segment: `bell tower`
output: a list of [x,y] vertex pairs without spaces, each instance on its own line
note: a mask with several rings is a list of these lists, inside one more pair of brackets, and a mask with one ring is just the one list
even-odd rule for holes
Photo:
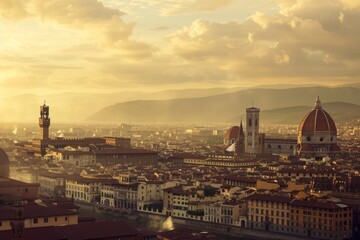
[[246,144],[245,149],[246,153],[251,154],[256,154],[258,151],[259,131],[259,117],[260,109],[258,108],[252,107],[246,109],[246,121],[247,119],[246,126]]
[[40,139],[43,140],[48,140],[49,138],[49,129],[50,125],[49,110],[49,106],[46,105],[46,102],[44,102],[44,105],[40,106],[40,116],[39,120],[40,132]]

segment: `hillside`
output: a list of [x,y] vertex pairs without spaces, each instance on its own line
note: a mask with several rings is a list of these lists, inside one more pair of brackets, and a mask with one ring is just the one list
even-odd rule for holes
[[[260,118],[262,123],[267,124],[271,123],[274,124],[298,124],[302,119],[312,108],[312,106],[297,106],[293,107],[289,107],[262,111],[261,112]],[[349,121],[349,120],[360,119],[360,105],[353,104],[342,102],[331,102],[322,104],[323,108],[331,115],[336,122]],[[237,122],[242,117],[246,114],[242,114],[232,119],[233,122]]]
[[[222,122],[232,120],[244,112],[246,107],[251,106],[253,101],[256,107],[260,107],[263,112],[263,120],[269,114],[269,119],[277,113],[265,113],[267,110],[292,107],[297,106],[311,106],[315,100],[318,93],[320,95],[322,102],[340,102],[356,104],[360,104],[360,89],[356,88],[348,87],[326,88],[328,87],[309,87],[305,88],[277,89],[250,89],[229,93],[212,96],[197,98],[162,100],[143,100],[120,103],[105,108],[87,118],[88,121],[97,122],[134,122],[139,123],[150,122],[154,123],[165,122]],[[297,107],[293,110],[288,109],[289,112],[293,111],[293,115],[283,115],[279,112],[277,115],[279,119],[289,118],[289,120],[297,118],[303,115],[309,107]],[[334,111],[337,115],[337,111],[342,112],[338,114],[343,115],[343,107],[334,107]],[[350,107],[349,114],[358,111],[357,105]],[[285,114],[287,110],[285,108],[284,113]]]
[[4,98],[0,99],[0,111],[3,113],[0,117],[0,122],[36,122],[39,114],[39,106],[46,100],[47,104],[51,106],[50,112],[51,118],[58,122],[72,122],[79,123],[85,120],[86,117],[93,114],[107,106],[121,102],[141,99],[144,100],[148,99],[157,100],[180,98],[189,98],[209,96],[232,92],[239,90],[240,89],[222,88],[212,88],[208,89],[193,89],[169,90],[156,92],[126,91],[114,93],[76,93],[71,92],[59,94],[55,94],[43,96],[39,96],[34,94],[27,94]]

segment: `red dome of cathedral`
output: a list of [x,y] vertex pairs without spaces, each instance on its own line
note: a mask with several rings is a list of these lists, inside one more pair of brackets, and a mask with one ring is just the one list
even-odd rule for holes
[[226,133],[224,139],[226,140],[237,139],[239,134],[240,127],[238,126],[234,126],[230,128],[229,128]]
[[314,107],[302,120],[299,126],[298,133],[298,144],[297,151],[300,156],[320,158],[326,156],[333,155],[341,150],[337,144],[337,129],[334,121],[328,113],[322,108],[320,100],[318,96]]
[[315,106],[312,111],[311,111],[304,117],[299,126],[299,131],[303,134],[313,134],[316,132],[330,132],[336,134],[337,132],[336,126],[333,119],[331,117],[321,106],[321,101],[320,103],[319,97],[316,102]]

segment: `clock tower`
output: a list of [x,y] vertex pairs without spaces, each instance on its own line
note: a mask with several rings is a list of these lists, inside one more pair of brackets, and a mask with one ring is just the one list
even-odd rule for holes
[[40,115],[39,119],[40,133],[40,139],[43,140],[48,140],[49,138],[49,129],[50,125],[49,110],[49,105],[48,107],[44,101],[44,105],[40,106]]

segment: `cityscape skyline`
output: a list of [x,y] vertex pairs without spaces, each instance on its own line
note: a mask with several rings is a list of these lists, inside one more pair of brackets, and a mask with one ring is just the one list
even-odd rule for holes
[[[103,239],[107,236],[133,236],[129,239],[174,240],[180,237],[195,240],[204,237],[216,239],[283,239],[307,237],[311,239],[357,239],[359,222],[359,143],[359,126],[354,122],[335,122],[318,95],[313,106],[308,108],[297,128],[289,125],[275,125],[263,126],[260,108],[246,108],[245,131],[241,122],[224,130],[222,126],[140,125],[130,125],[74,126],[68,129],[55,127],[50,132],[51,108],[44,103],[40,106],[37,130],[39,134],[33,134],[33,130],[22,129],[15,135],[10,129],[2,128],[0,142],[0,211],[1,215],[0,236],[4,240],[19,236],[26,240],[44,236],[44,240],[87,239]],[[106,225],[118,227],[102,229]],[[43,235],[52,228],[50,235]],[[54,135],[55,131],[64,135]]]
[[180,240],[263,240],[316,240],[360,240],[360,0],[31,0],[0,0],[0,240]]

